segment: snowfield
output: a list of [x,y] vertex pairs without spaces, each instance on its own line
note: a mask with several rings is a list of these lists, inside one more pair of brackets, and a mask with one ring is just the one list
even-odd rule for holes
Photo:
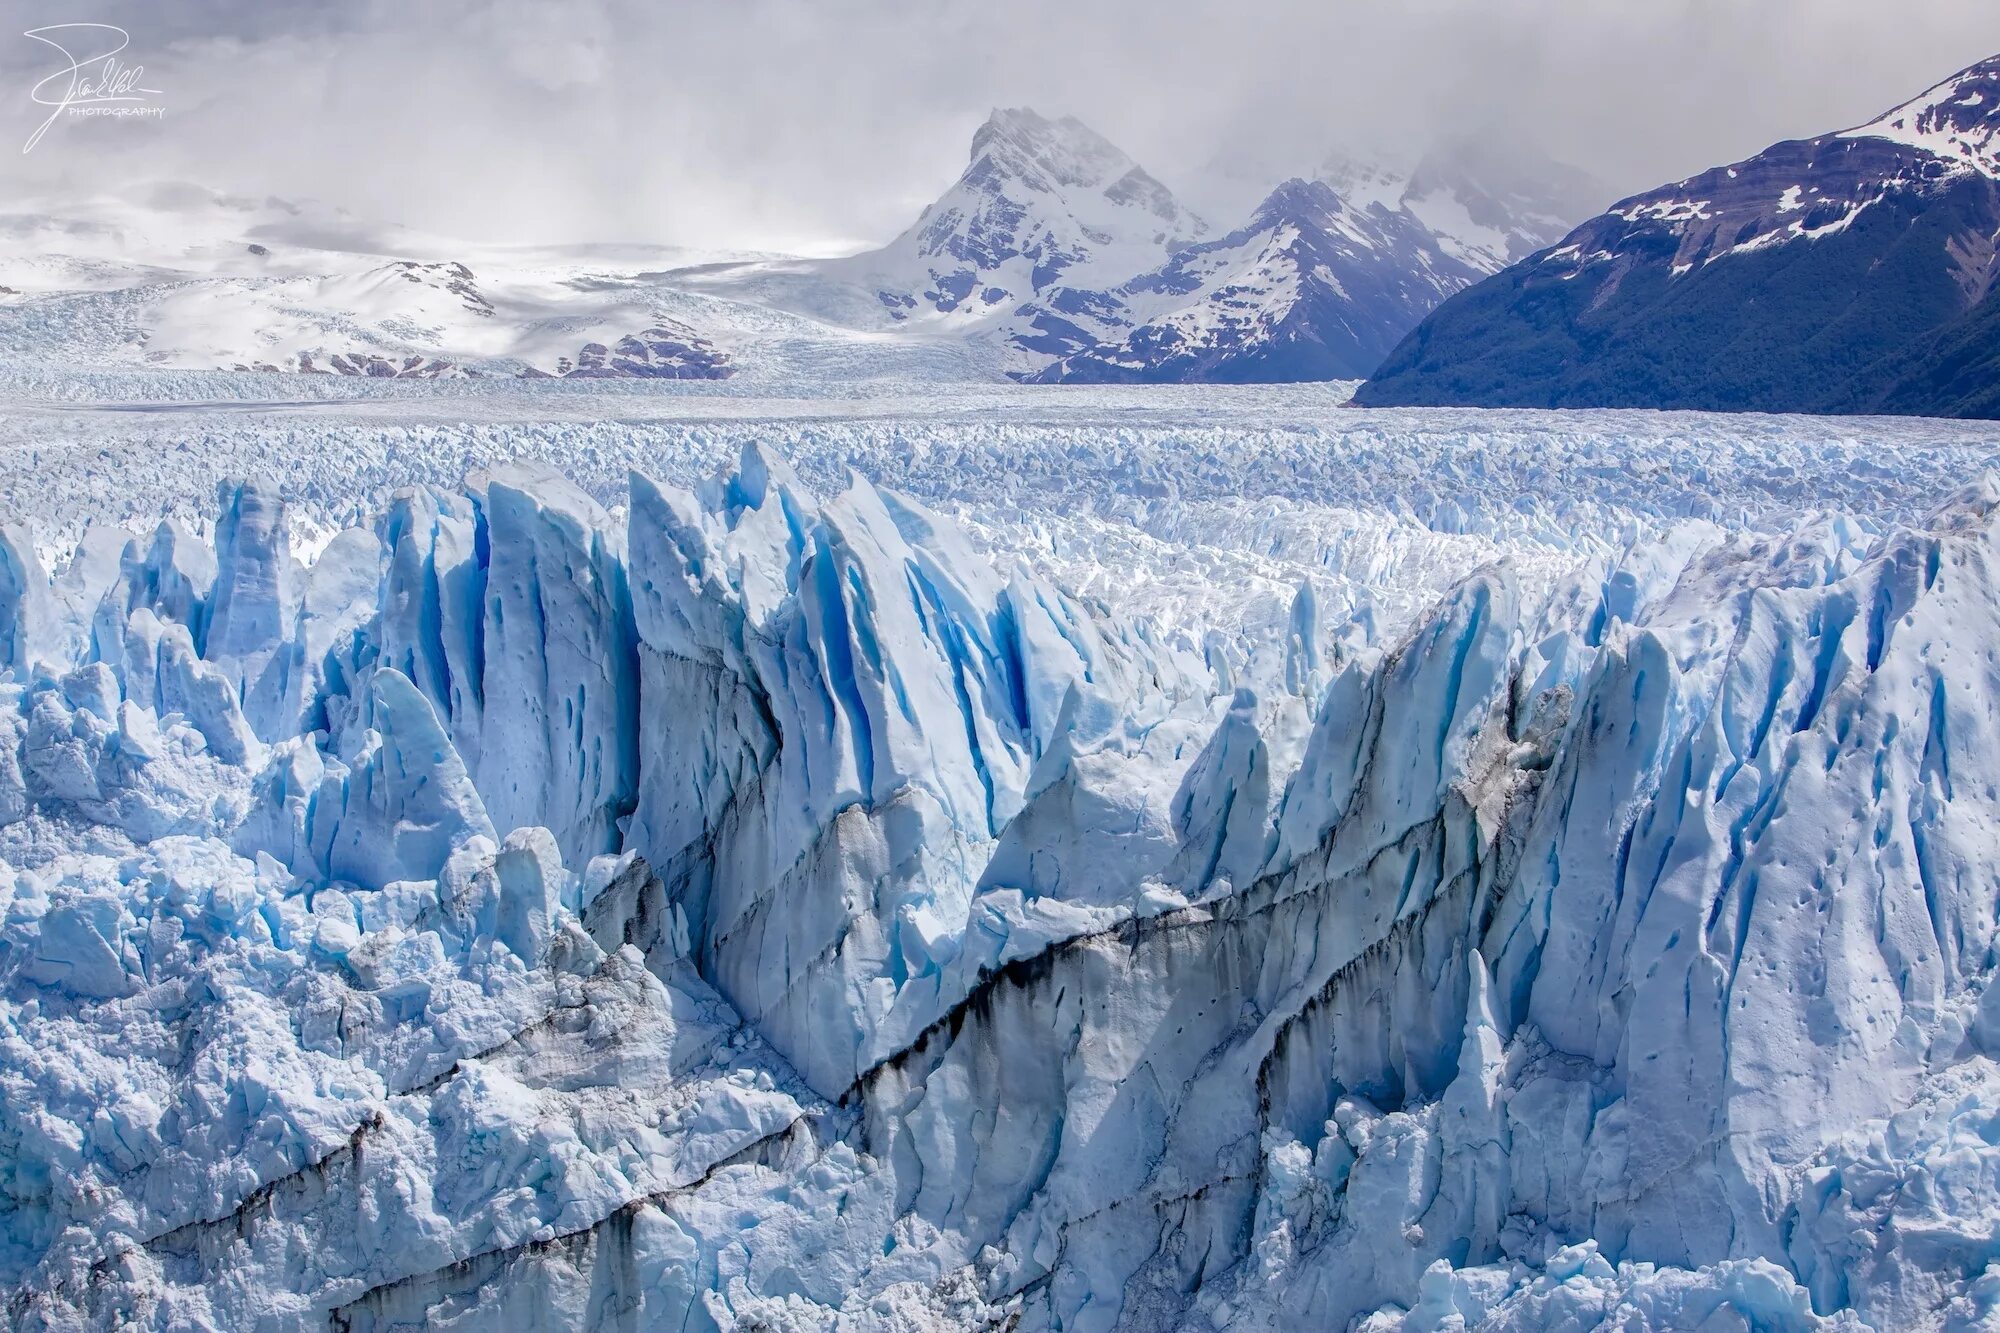
[[2000,878],[2000,437],[1972,423],[1614,413],[1356,411],[1340,387],[1080,389],[881,383],[773,394],[768,384],[380,383],[292,375],[36,373],[0,389],[0,1281],[9,1328],[1255,1330],[1986,1328],[2000,1322]]

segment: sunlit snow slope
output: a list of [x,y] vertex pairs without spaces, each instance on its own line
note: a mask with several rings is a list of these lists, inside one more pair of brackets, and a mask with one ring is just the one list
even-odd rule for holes
[[1995,988],[2000,496],[1990,440],[1946,423],[1336,410],[1324,391],[1018,391],[790,404],[702,394],[574,394],[556,386],[189,409],[19,408],[0,443],[0,1261],[11,1328],[1317,1329],[1982,1327],[2000,1308],[2000,991]]

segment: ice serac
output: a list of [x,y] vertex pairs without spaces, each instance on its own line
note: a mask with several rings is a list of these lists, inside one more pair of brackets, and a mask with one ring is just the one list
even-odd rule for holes
[[862,479],[824,505],[805,492],[778,459],[751,447],[733,473],[693,493],[665,491],[641,476],[632,478],[631,578],[642,663],[639,800],[626,842],[660,871],[704,973],[823,1091],[835,1095],[896,1046],[887,1033],[920,1030],[943,1005],[975,886],[999,832],[1020,808],[1029,768],[1047,744],[1059,678],[1088,674],[1095,645],[1073,629],[1081,614],[1021,572],[1006,580],[917,504],[881,494]]
[[217,564],[213,550],[184,524],[171,518],[160,523],[147,543],[135,537],[122,550],[116,580],[92,611],[92,655],[107,661],[119,661],[129,617],[143,609],[160,621],[184,626],[197,653],[205,637],[207,605],[216,580]]
[[427,698],[450,731],[459,754],[470,767],[478,764],[482,720],[484,604],[485,572],[480,550],[485,535],[482,514],[469,498],[418,487],[396,495],[377,533],[386,556],[377,647],[381,664],[398,670]]
[[[541,823],[554,831],[567,859],[577,861],[617,848],[621,821],[632,809],[636,778],[637,665],[621,533],[593,500],[554,474],[510,466],[485,477],[483,499],[488,558],[484,588],[477,786],[498,829]],[[439,616],[438,635],[448,662],[453,647],[463,647],[463,629]]]
[[69,559],[59,566],[49,588],[48,642],[43,647],[50,661],[71,666],[85,661],[91,656],[93,614],[107,591],[120,577],[123,552],[129,543],[125,532],[95,523],[85,529]]
[[312,842],[313,859],[328,879],[377,888],[398,879],[435,879],[453,854],[476,838],[494,839],[495,829],[451,741],[430,704],[401,672],[381,667],[370,678],[367,710],[357,719],[358,743],[325,777],[315,797],[307,834]]
[[0,527],[0,668],[21,675],[41,659],[50,614],[47,578],[28,533],[19,527]]
[[162,716],[181,715],[202,737],[210,751],[225,763],[248,766],[264,751],[241,706],[232,682],[219,668],[198,658],[186,626],[162,623],[144,608],[133,613],[124,641],[127,699]]
[[[1504,585],[1482,584],[1438,633],[1443,651],[1423,637],[1376,674],[1390,727],[1376,730],[1350,812],[1302,858],[1260,875],[1262,836],[1243,857],[1191,798],[1206,788],[1254,810],[1267,831],[1270,811],[1258,807],[1259,749],[1238,739],[1253,703],[1239,694],[1178,804],[1179,857],[1169,836],[1165,858],[1203,888],[1211,851],[1247,870],[1235,892],[1203,903],[1118,917],[991,974],[971,1001],[868,1083],[871,1145],[919,1188],[918,1207],[952,1218],[968,1257],[981,1244],[1004,1248],[1009,1282],[1048,1292],[1043,1317],[1065,1327],[1143,1326],[1187,1309],[1184,1293],[1243,1262],[1260,1191],[1261,1146],[1279,1113],[1295,1109],[1317,1135],[1344,1080],[1385,1097],[1441,1093],[1452,1077],[1461,1023],[1437,1032],[1438,1009],[1396,1011],[1384,999],[1449,996],[1466,988],[1464,936],[1491,841],[1462,799],[1440,811],[1439,783],[1463,778],[1469,740],[1505,694],[1482,667],[1504,659],[1512,631],[1482,610],[1506,601]],[[1414,740],[1434,756],[1409,782],[1389,757]],[[1335,1064],[1322,1055],[1350,1004],[1356,1029]],[[961,1129],[948,1107],[1003,1107]],[[1134,890],[1149,873],[1144,859],[1126,859]],[[1117,839],[1123,830],[1111,823],[1077,837]]]
[[216,579],[201,647],[204,658],[214,664],[233,685],[254,730],[264,739],[279,739],[295,647],[289,631],[297,609],[297,572],[290,548],[283,503],[273,488],[264,483],[223,483],[217,496],[220,510],[216,531]]
[[[1984,985],[1994,908],[1971,871],[1995,815],[1984,793],[1953,782],[1991,738],[1993,674],[1980,649],[1993,613],[1991,498],[1980,494],[1940,517],[1934,530],[1893,536],[1854,574],[1823,583],[1796,566],[1774,585],[1740,590],[1710,571],[1610,658],[1582,707],[1603,724],[1572,748],[1556,780],[1625,829],[1617,858],[1581,866],[1548,813],[1522,861],[1537,872],[1517,893],[1502,961],[1518,1010],[1554,1047],[1608,1071],[1590,1147],[1595,1175],[1623,1174],[1619,1192],[1600,1201],[1588,1225],[1668,1262],[1701,1264],[1781,1249],[1797,1199],[1772,1188],[1825,1147],[1827,1120],[1856,1126],[1913,1100],[1925,1068],[1962,1044],[1960,1006]],[[1698,607],[1725,599],[1730,648],[1691,671],[1682,662]],[[1725,1210],[1726,1226],[1690,1227],[1693,1210]],[[1863,1307],[1897,1324],[1916,1311]],[[1802,1120],[1796,1108],[1810,1101],[1826,1115]]]

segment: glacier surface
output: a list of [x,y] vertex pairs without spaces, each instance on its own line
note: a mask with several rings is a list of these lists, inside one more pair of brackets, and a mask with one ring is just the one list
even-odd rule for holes
[[784,404],[727,394],[377,392],[298,403],[23,408],[0,423],[0,1281],[9,1327],[1273,1330],[1985,1328],[2000,1319],[2000,989],[1994,989],[2000,799],[2000,486],[1992,441],[1960,425],[1609,414],[1338,412],[1308,388],[1234,393],[1008,391]]

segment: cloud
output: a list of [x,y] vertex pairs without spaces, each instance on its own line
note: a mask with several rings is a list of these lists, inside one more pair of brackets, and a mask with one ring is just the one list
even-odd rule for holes
[[[0,151],[0,186],[12,197],[97,191],[127,181],[178,177],[237,194],[317,197],[365,216],[483,240],[639,239],[772,249],[882,240],[961,168],[970,134],[992,105],[1025,105],[1079,115],[1177,187],[1234,167],[1246,180],[1309,170],[1332,149],[1403,157],[1465,128],[1520,139],[1593,172],[1620,194],[1748,154],[1775,140],[1857,122],[2000,47],[2000,11],[1987,0],[1941,0],[1919,7],[1855,0],[1673,0],[1642,5],[1589,0],[1406,0],[1402,3],[1222,3],[1218,0],[1020,0],[1005,6],[908,0],[744,0],[731,4],[453,0],[332,6],[259,0],[27,0],[24,27],[87,18],[124,25],[169,111],[158,124],[60,124],[32,156]],[[0,112],[24,138],[34,118],[25,91],[48,62],[32,43],[0,33]]]

